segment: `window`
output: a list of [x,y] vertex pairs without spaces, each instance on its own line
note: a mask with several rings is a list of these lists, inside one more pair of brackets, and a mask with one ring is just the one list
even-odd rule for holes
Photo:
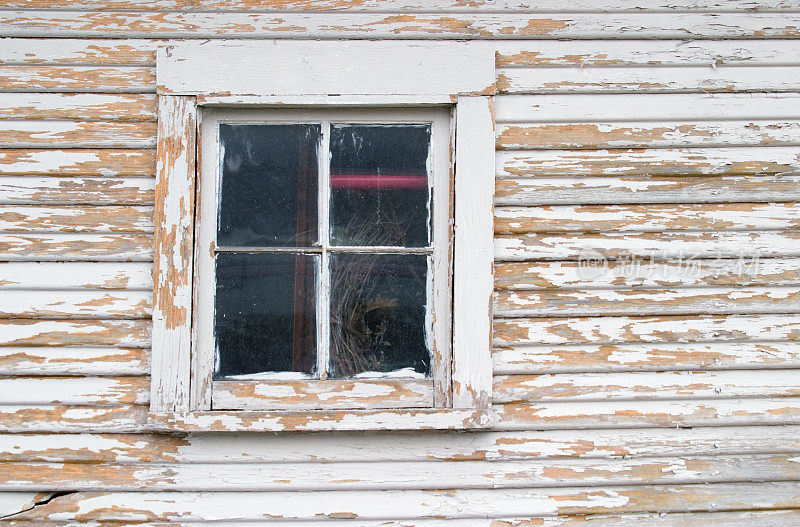
[[490,96],[493,90],[493,52],[471,43],[337,42],[269,42],[178,43],[161,48],[158,55],[159,125],[156,205],[155,292],[150,418],[153,426],[181,430],[292,430],[470,428],[487,426],[491,381],[490,344],[492,236],[493,136]]

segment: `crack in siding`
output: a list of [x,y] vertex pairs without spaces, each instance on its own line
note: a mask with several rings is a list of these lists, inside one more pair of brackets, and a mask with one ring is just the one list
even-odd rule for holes
[[8,519],[30,511],[37,507],[49,504],[52,501],[57,498],[77,493],[77,491],[58,491],[52,493],[44,499],[39,500],[34,502],[33,505],[25,509],[6,515],[0,516],[0,520]]

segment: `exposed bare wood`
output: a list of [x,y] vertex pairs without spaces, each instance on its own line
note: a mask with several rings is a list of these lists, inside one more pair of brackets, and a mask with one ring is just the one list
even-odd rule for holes
[[144,375],[149,373],[149,351],[142,348],[108,347],[0,347],[0,375],[61,375],[112,376]]
[[0,140],[5,148],[46,148],[53,145],[62,148],[150,148],[155,147],[156,123],[141,122],[90,122],[64,121],[0,120]]
[[149,380],[145,377],[0,377],[0,405],[35,405],[46,404],[81,405],[100,405],[143,404],[149,401]]
[[0,66],[0,90],[8,92],[84,92],[151,93],[155,91],[155,73],[153,68],[132,66],[127,67],[61,66]]
[[502,403],[529,401],[578,401],[668,399],[729,397],[790,396],[800,395],[800,388],[796,381],[796,369],[770,369],[759,371],[757,376],[748,370],[728,371],[592,373],[524,375],[495,376],[493,397],[495,402]]
[[58,93],[0,93],[0,116],[4,119],[68,119],[92,121],[156,121],[156,96],[151,94],[94,94],[76,93],[72,94]]
[[146,320],[65,320],[53,321],[12,319],[14,320],[0,320],[0,346],[116,346],[145,348],[150,346],[151,323]]
[[12,433],[30,432],[67,433],[79,433],[90,432],[94,433],[113,432],[135,433],[147,430],[147,407],[138,405],[132,406],[103,407],[99,406],[36,406],[27,405],[23,406],[0,406],[0,431]]
[[[162,42],[141,39],[123,40],[83,40],[79,39],[69,40],[37,39],[5,39],[0,42],[0,64],[27,65],[51,64],[76,65],[128,65],[155,66],[156,47]],[[108,8],[110,4],[104,4],[103,9]]]
[[102,318],[150,318],[152,311],[152,296],[150,291],[66,291],[62,290],[48,291],[2,290],[0,294],[0,318],[25,318],[30,319],[53,318]]
[[734,368],[762,369],[769,368],[800,368],[800,351],[796,342],[711,342],[689,343],[670,342],[662,343],[570,344],[552,345],[540,344],[497,347],[493,353],[495,374],[523,374],[546,373],[652,371],[673,371],[722,370]]
[[0,264],[0,290],[71,290],[75,289],[106,290],[125,290],[148,291],[152,289],[152,266],[147,263],[71,263],[59,262],[37,263],[6,262]]
[[48,176],[73,176],[77,175],[98,176],[146,176],[151,177],[155,174],[156,158],[154,150],[84,150],[80,149],[60,150],[0,150],[0,175]]
[[502,179],[496,181],[495,205],[615,204],[674,203],[722,203],[800,201],[800,175],[779,175],[761,176],[740,175],[732,176],[657,176],[545,177]]
[[632,258],[681,259],[710,258],[740,258],[795,257],[800,256],[800,231],[753,231],[747,232],[727,231],[686,232],[680,231],[667,231],[659,233],[635,233],[615,232],[591,234],[568,233],[562,234],[555,233],[497,236],[495,240],[495,259],[503,261],[538,260],[578,260],[591,261],[593,266],[602,265],[603,259],[620,259],[628,261]]
[[31,206],[5,205],[0,207],[0,230],[7,232],[40,233],[53,232],[141,233],[153,233],[153,208],[149,206],[63,206],[59,207],[49,206]]
[[148,262],[152,260],[152,251],[153,239],[151,234],[97,234],[93,233],[81,234],[62,233],[50,234],[14,234],[4,234],[0,241],[0,259],[11,261],[139,261]]
[[8,176],[0,178],[0,204],[16,204],[107,205],[149,205],[154,203],[155,189],[155,181],[150,178],[114,178],[66,177]]

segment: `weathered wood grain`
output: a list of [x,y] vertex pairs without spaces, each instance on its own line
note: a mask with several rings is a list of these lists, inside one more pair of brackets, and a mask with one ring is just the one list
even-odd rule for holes
[[523,151],[503,151],[496,153],[497,177],[566,176],[621,176],[644,175],[670,176],[687,175],[704,175],[775,174],[796,172],[799,168],[795,147],[754,148],[697,148],[630,150],[611,150]]
[[727,286],[779,286],[796,285],[800,283],[800,259],[792,258],[724,259],[694,260],[690,262],[641,260],[626,262],[608,262],[603,267],[571,262],[499,263],[495,265],[495,290],[515,290],[570,289],[581,290],[610,288],[643,288]]
[[0,93],[0,119],[68,119],[90,121],[139,121],[152,122],[156,120],[156,96],[151,94],[127,94],[49,93]]
[[88,66],[10,66],[0,65],[0,90],[14,92],[70,92],[85,93],[90,92],[145,93],[155,92],[155,73],[153,68],[132,66],[122,67],[106,66],[102,67]]
[[9,233],[0,238],[0,259],[11,261],[132,261],[147,262],[152,261],[153,239],[150,234],[101,234],[93,233],[79,234],[65,233],[25,234]]
[[34,432],[65,433],[80,433],[91,432],[95,433],[114,432],[136,433],[147,430],[147,407],[140,405],[112,406],[93,406],[14,405],[10,406],[0,406],[0,431],[11,433]]
[[155,189],[155,181],[150,178],[114,178],[68,177],[8,176],[0,178],[0,204],[28,204],[93,205],[149,205],[154,203]]
[[753,146],[779,146],[800,144],[800,121],[753,120],[749,121],[699,121],[693,122],[677,121],[615,122],[550,123],[534,123],[502,124],[497,127],[496,148],[503,150],[554,149],[581,149],[692,147]]
[[800,368],[800,351],[796,342],[768,342],[710,342],[688,343],[673,342],[659,343],[571,344],[552,345],[539,344],[496,347],[493,352],[494,374],[524,374],[590,372],[669,371],[725,370],[735,368]]
[[0,290],[20,290],[25,291],[48,290],[117,290],[148,291],[152,289],[152,266],[148,263],[107,263],[103,262],[81,263],[57,262],[38,263],[24,262],[0,262]]
[[393,518],[400,519],[446,515],[450,518],[478,518],[512,516],[543,516],[657,511],[661,512],[716,511],[769,508],[776,505],[785,508],[795,507],[798,502],[795,482],[775,483],[741,483],[737,484],[610,487],[606,489],[591,489],[571,487],[556,489],[524,489],[416,491],[331,491],[315,493],[315,499],[310,502],[304,493],[278,492],[238,494],[230,492],[179,493],[163,492],[76,493],[54,498],[50,502],[13,516],[14,520],[76,520],[163,521],[190,520],[219,521],[234,517],[238,520],[292,520],[328,518],[356,518],[360,521]]
[[75,176],[79,175],[94,176],[154,176],[156,164],[155,150],[125,150],[119,149],[95,150],[73,149],[64,150],[10,149],[0,151],[0,176],[14,175],[27,176]]
[[[124,65],[155,66],[156,49],[161,42],[157,41],[137,39],[123,40],[74,39],[68,40],[38,39],[4,39],[0,44],[0,64],[9,65]],[[103,8],[109,7],[107,3]]]
[[0,318],[50,319],[67,318],[89,319],[94,318],[106,319],[113,318],[149,318],[152,314],[152,295],[150,291],[86,291],[44,290],[35,291],[15,290],[2,290],[0,294]]
[[55,146],[63,148],[155,148],[156,123],[142,122],[91,122],[47,120],[43,121],[23,120],[0,120],[0,139],[4,148],[44,148]]
[[797,371],[792,369],[760,370],[756,376],[749,370],[727,371],[590,373],[525,375],[501,375],[494,378],[493,400],[497,403],[555,401],[653,400],[658,399],[756,397],[771,396],[786,397],[800,395],[800,387],[797,383]]
[[153,233],[153,206],[36,206],[2,205],[0,209],[0,230],[7,232],[34,233],[78,232],[95,233]]
[[0,377],[0,405],[45,405],[49,404],[72,405],[102,405],[143,404],[149,401],[149,381],[147,377],[49,377]]
[[441,14],[437,13],[282,13],[279,17],[269,13],[170,12],[166,13],[79,11],[7,11],[0,12],[1,37],[154,38],[287,38],[361,38],[384,39],[413,38],[440,39],[489,38],[603,39],[612,34],[614,38],[655,39],[792,38],[797,36],[800,23],[796,12],[768,13],[581,13],[576,14],[532,13],[527,15],[494,13]]
[[544,260],[580,260],[590,262],[592,266],[602,265],[603,260],[620,259],[626,261],[639,258],[680,259],[687,261],[698,258],[742,258],[795,257],[800,256],[800,234],[796,231],[713,231],[699,232],[667,231],[658,233],[628,233],[624,232],[590,233],[553,233],[514,235],[500,235],[495,237],[495,260],[501,261]]
[[665,343],[760,341],[770,342],[787,340],[794,341],[800,339],[800,315],[705,315],[698,316],[537,318],[495,320],[493,336],[496,346],[528,344],[618,344],[636,342]]
[[800,200],[800,176],[779,174],[756,176],[747,175],[725,176],[658,176],[544,177],[501,179],[496,180],[495,205],[562,205],[597,204],[698,203],[778,202]]
[[117,347],[30,347],[1,346],[0,351],[0,375],[12,376],[17,375],[71,375],[94,376],[135,376],[149,374],[149,351],[143,348]]
[[700,92],[794,92],[800,90],[800,84],[795,81],[800,70],[797,66],[784,66],[756,67],[723,65],[711,68],[707,65],[658,67],[648,65],[641,67],[632,66],[616,67],[612,66],[572,68],[555,67],[517,68],[497,68],[497,89],[503,94],[643,93]]
[[9,320],[0,320],[0,346],[97,346],[150,347],[151,323],[146,320],[51,320],[53,321],[13,319]]

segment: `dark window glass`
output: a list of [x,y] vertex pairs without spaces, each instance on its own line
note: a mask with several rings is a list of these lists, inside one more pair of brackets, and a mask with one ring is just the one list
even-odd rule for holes
[[426,336],[426,300],[427,256],[421,255],[374,254],[337,254],[330,257],[331,289],[331,323],[330,378],[350,377],[365,372],[388,372],[409,368],[418,373],[430,374],[430,357]]
[[330,135],[330,239],[332,245],[421,247],[429,244],[430,200],[427,166],[431,129],[430,125],[349,125],[333,124]]
[[317,241],[318,163],[317,156],[321,126],[317,124],[303,125],[244,125],[220,124],[221,157],[221,179],[217,242],[221,246],[285,246],[308,247]]
[[215,331],[218,357],[215,378],[222,378],[226,376],[281,371],[311,373],[315,370],[316,354],[315,256],[278,253],[218,253],[216,257]]

